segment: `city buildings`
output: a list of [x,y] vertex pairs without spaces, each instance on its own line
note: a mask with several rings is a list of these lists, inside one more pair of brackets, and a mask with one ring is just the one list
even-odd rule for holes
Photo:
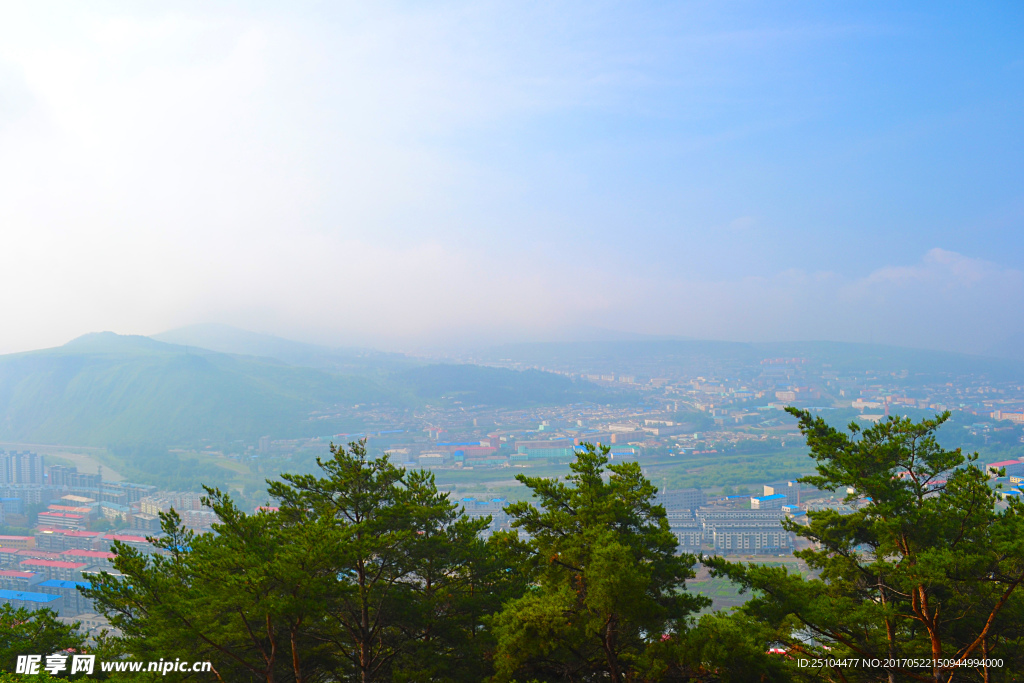
[[38,454],[26,451],[22,452],[14,451],[8,452],[0,451],[0,486],[11,484],[34,485],[40,485],[44,483],[43,459]]
[[[246,457],[273,471],[288,470],[296,453],[324,453],[328,442],[343,443],[364,438],[373,457],[386,452],[406,468],[430,468],[440,477],[450,475],[452,497],[470,518],[492,518],[485,534],[510,527],[505,498],[517,472],[550,474],[573,459],[584,443],[609,445],[612,464],[635,460],[660,491],[655,501],[664,508],[680,552],[738,555],[768,555],[792,552],[796,538],[782,527],[783,518],[805,523],[808,512],[827,509],[850,515],[863,501],[847,504],[785,481],[812,471],[814,464],[801,453],[799,463],[767,473],[760,465],[792,451],[805,444],[793,418],[782,411],[789,404],[868,425],[906,412],[954,410],[955,432],[981,445],[1002,440],[1011,454],[1024,437],[1024,386],[972,376],[915,378],[912,373],[838,369],[802,358],[768,358],[748,364],[688,366],[638,361],[631,367],[602,367],[612,361],[588,360],[592,367],[546,367],[508,362],[503,366],[544,370],[630,392],[630,401],[513,407],[464,405],[455,401],[408,410],[377,404],[338,409],[338,415],[364,424],[359,433],[326,435],[320,439],[278,439],[267,436],[244,446]],[[200,531],[211,530],[217,516],[202,504],[200,493],[157,490],[154,486],[110,481],[65,465],[45,465],[43,456],[22,450],[0,453],[0,523],[23,529],[0,537],[0,584],[3,590],[46,595],[38,586],[47,581],[52,594],[37,605],[59,598],[63,613],[89,607],[71,600],[71,587],[112,566],[110,549],[115,540],[152,553],[147,535],[160,533],[160,515],[174,508],[187,526]],[[1011,485],[1024,476],[1024,461],[992,458],[988,466],[1005,468]],[[749,471],[729,471],[729,478],[705,476],[718,465],[749,461]],[[750,495],[750,487],[763,478],[770,482],[760,495]],[[474,482],[503,481],[502,486],[469,488]],[[1020,496],[1019,489],[1004,488],[1002,496]],[[731,486],[737,495],[724,496],[723,486]]]
[[784,504],[788,501],[788,495],[780,493],[755,497],[751,497],[751,508],[755,510],[760,510],[781,509]]

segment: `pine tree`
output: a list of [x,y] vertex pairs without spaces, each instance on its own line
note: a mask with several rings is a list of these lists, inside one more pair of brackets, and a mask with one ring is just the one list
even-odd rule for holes
[[516,555],[516,545],[501,535],[486,543],[479,538],[490,519],[468,520],[425,472],[404,472],[385,457],[370,459],[362,442],[348,448],[331,446],[331,459],[317,460],[323,475],[284,475],[267,490],[280,501],[279,511],[244,514],[224,493],[211,488],[205,501],[219,516],[212,533],[197,534],[183,527],[175,511],[162,515],[164,536],[152,539],[159,552],[148,555],[118,543],[114,565],[121,576],[102,574],[88,594],[124,635],[109,642],[109,650],[147,659],[183,657],[210,660],[220,680],[273,682],[430,680],[477,681],[489,674],[484,651],[494,646],[482,627],[482,617],[525,586]]
[[662,640],[684,630],[686,617],[705,604],[703,599],[685,592],[685,579],[693,577],[694,556],[676,554],[677,543],[668,526],[664,509],[654,503],[656,491],[635,462],[609,465],[608,447],[599,450],[588,444],[575,460],[565,481],[517,475],[517,479],[533,492],[537,505],[520,501],[505,508],[515,519],[513,526],[524,531],[536,575],[535,585],[523,596],[512,601],[490,622],[498,642],[495,658],[496,678],[548,681],[626,681],[657,665],[651,659]]
[[197,534],[183,527],[176,511],[162,514],[164,536],[152,539],[158,552],[149,554],[116,543],[114,566],[121,576],[102,573],[87,594],[123,635],[108,642],[109,649],[147,660],[182,658],[211,661],[217,677],[225,681],[312,681],[332,660],[328,647],[311,637],[312,628],[323,620],[323,597],[335,589],[332,560],[334,529],[315,520],[304,526],[288,525],[279,513],[244,514],[221,492],[212,488],[206,501],[219,516],[213,533]]
[[[1024,507],[1013,501],[1001,512],[987,474],[975,464],[977,457],[941,448],[934,433],[949,417],[948,413],[918,423],[894,416],[865,431],[854,422],[846,435],[808,412],[790,408],[807,440],[818,474],[800,480],[825,491],[848,490],[847,501],[864,500],[862,508],[847,516],[831,510],[809,513],[809,526],[787,525],[814,545],[798,553],[818,576],[807,580],[778,568],[713,561],[716,570],[755,592],[743,611],[783,635],[794,657],[875,660],[887,665],[836,669],[824,673],[833,681],[877,680],[978,681],[1015,680],[1021,667],[1021,583],[1024,579]],[[1002,658],[1002,667],[975,665],[975,661]]]
[[84,638],[73,626],[59,622],[56,613],[49,609],[30,611],[24,608],[15,608],[3,602],[0,606],[0,671],[14,672],[18,655],[45,655],[62,650],[73,649],[81,650],[84,646]]

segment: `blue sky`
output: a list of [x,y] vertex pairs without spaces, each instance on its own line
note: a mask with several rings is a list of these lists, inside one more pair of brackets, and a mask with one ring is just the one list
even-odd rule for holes
[[1018,3],[456,3],[329,3],[296,3],[50,4],[0,10],[0,198],[9,265],[0,272],[0,287],[19,294],[0,301],[0,352],[57,344],[89,330],[149,333],[188,323],[218,322],[330,344],[360,343],[399,349],[439,344],[570,338],[579,329],[740,340],[839,339],[994,353],[1022,337],[1024,293],[1024,7]]

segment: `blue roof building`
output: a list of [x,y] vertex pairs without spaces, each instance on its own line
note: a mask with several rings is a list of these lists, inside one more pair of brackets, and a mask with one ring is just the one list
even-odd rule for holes
[[59,598],[58,596],[42,593],[23,591],[0,590],[0,600],[8,601],[13,600],[32,601],[42,603],[49,603]]
[[87,588],[91,588],[91,583],[84,581],[73,581],[52,579],[40,583],[38,586],[48,588],[58,588],[72,590],[76,590],[80,587]]
[[751,509],[780,509],[784,503],[788,500],[787,494],[774,494],[769,496],[751,497]]
[[23,608],[31,611],[40,609],[47,608],[60,612],[63,606],[63,596],[44,593],[26,591],[4,590],[0,590],[0,603],[5,603],[11,605],[14,609]]

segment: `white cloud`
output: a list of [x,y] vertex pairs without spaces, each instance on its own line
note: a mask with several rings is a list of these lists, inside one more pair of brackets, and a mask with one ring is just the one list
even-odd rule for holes
[[959,293],[985,287],[1020,289],[1022,282],[1020,271],[1003,268],[994,263],[969,257],[939,248],[933,248],[926,253],[919,264],[879,269],[854,286],[865,293],[869,290],[883,291],[889,287],[919,286],[947,293]]

